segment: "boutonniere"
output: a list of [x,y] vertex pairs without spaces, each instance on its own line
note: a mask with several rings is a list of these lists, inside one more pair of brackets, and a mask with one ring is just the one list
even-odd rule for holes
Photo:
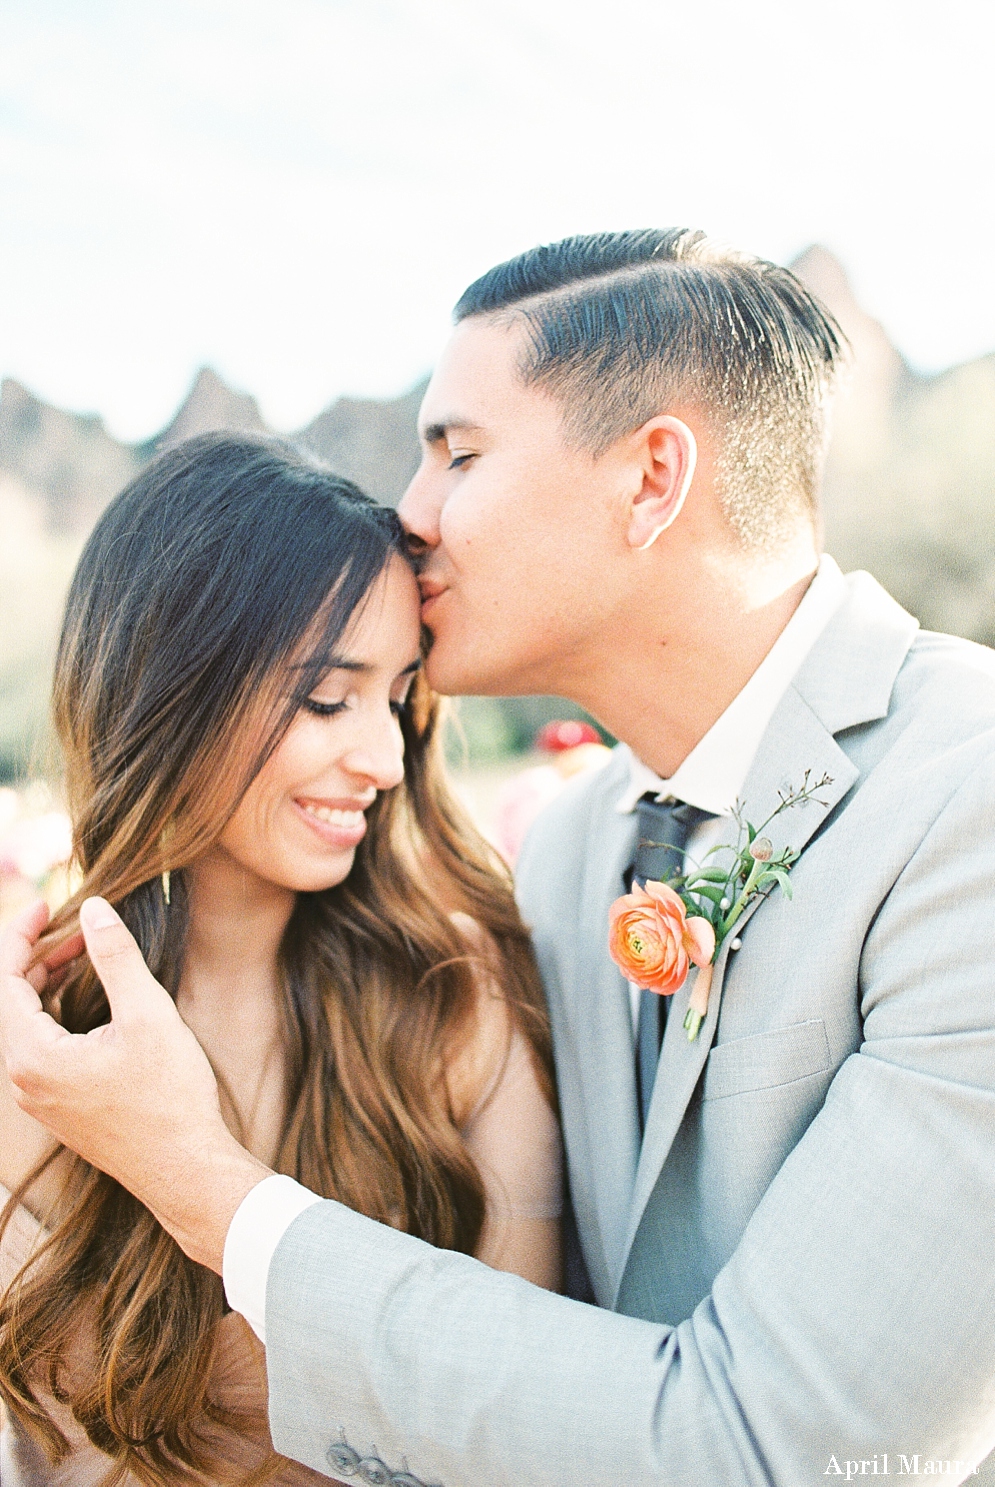
[[833,783],[828,775],[813,783],[807,769],[800,788],[779,792],[779,806],[757,827],[746,820],[739,805],[734,814],[739,829],[736,845],[723,844],[710,850],[701,866],[663,882],[650,881],[615,900],[609,912],[609,952],[627,979],[644,988],[667,997],[683,987],[693,963],[698,969],[684,1022],[689,1042],[695,1039],[706,1014],[714,964],[724,942],[751,901],[780,888],[790,900],[792,891],[788,875],[799,854],[789,846],[776,853],[765,831],[780,813],[815,799],[817,791]]

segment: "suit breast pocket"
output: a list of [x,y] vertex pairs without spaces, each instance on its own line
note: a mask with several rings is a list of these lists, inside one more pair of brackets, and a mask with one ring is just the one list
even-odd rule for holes
[[737,1094],[775,1088],[824,1072],[831,1067],[832,1057],[823,1019],[812,1020],[718,1044],[712,1048],[706,1064],[702,1093],[703,1101],[719,1100]]

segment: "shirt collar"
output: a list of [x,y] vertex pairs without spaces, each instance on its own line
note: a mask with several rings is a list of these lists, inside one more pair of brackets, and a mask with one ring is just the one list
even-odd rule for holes
[[721,716],[667,781],[662,779],[623,745],[629,756],[629,781],[616,807],[620,814],[633,813],[640,798],[649,792],[659,800],[675,798],[716,815],[731,815],[770,719],[811,648],[847,593],[846,583],[834,559],[823,554],[817,573],[788,623],[763,661]]

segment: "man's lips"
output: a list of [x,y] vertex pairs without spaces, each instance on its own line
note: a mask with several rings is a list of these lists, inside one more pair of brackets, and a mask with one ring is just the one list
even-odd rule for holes
[[448,585],[437,579],[421,576],[418,581],[422,602],[424,604],[439,596],[447,590]]
[[439,600],[450,590],[448,585],[436,579],[423,578],[419,580],[421,599],[421,620],[431,631],[431,617]]

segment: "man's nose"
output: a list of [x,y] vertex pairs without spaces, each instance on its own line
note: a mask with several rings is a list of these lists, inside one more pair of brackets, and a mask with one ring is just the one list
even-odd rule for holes
[[408,534],[410,544],[416,553],[421,550],[438,546],[440,541],[439,521],[443,502],[440,477],[427,462],[423,462],[406,489],[397,509],[402,522]]

